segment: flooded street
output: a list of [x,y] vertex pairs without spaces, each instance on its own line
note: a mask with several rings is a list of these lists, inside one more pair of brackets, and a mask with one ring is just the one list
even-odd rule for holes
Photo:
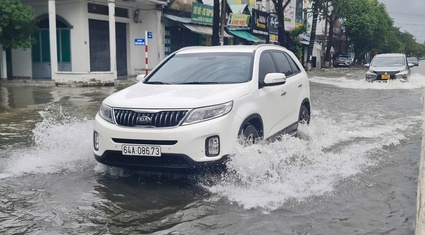
[[0,234],[220,234],[382,234],[405,235],[414,234],[415,224],[417,179],[421,148],[423,109],[422,101],[425,84],[425,66],[412,68],[412,76],[409,82],[369,83],[364,81],[364,69],[350,69],[342,68],[311,72],[312,119],[309,126],[300,126],[299,138],[284,136],[275,142],[241,148],[228,164],[229,173],[217,176],[204,175],[198,176],[154,176],[103,166],[95,161],[92,152],[93,119],[103,98],[117,90],[113,87],[79,88],[57,87],[0,87]]

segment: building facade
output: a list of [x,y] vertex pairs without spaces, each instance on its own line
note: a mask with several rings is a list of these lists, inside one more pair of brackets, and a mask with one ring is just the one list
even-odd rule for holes
[[[34,36],[38,41],[30,50],[15,49],[7,51],[0,51],[0,78],[10,80],[22,78],[37,80],[51,80],[64,83],[75,82],[86,82],[109,83],[121,78],[142,74],[146,74],[171,53],[185,46],[211,45],[213,0],[198,1],[194,0],[33,0],[20,0],[23,4],[34,8],[38,30]],[[226,19],[222,31],[222,44],[277,43],[277,33],[270,30],[272,27],[268,21],[269,13],[273,13],[274,7],[270,5],[270,1],[226,0]],[[304,0],[294,0],[285,11],[285,27],[287,31],[292,30],[298,23],[307,23],[302,8],[309,7]],[[303,47],[302,64],[306,62],[309,35],[304,35],[301,40]],[[321,45],[315,44],[313,58],[321,59]],[[316,68],[321,64],[318,60]]]
[[[1,62],[2,79],[10,79],[25,78],[51,80],[59,82],[88,81],[111,82],[121,77],[134,76],[151,69],[165,57],[164,50],[164,26],[162,22],[162,9],[168,2],[157,0],[72,0],[22,0],[22,3],[33,8],[36,16],[38,31],[35,36],[38,43],[28,50],[16,49],[1,52],[2,64]],[[49,53],[56,50],[58,53]]]

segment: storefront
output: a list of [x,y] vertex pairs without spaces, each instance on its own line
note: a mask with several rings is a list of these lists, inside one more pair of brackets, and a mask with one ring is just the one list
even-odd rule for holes
[[[167,10],[165,10],[164,18],[165,26],[165,56],[184,47],[191,46],[212,46],[212,36],[213,30],[212,26],[213,22],[213,6],[192,2],[192,12],[187,12],[177,11],[172,8]],[[233,36],[224,31],[224,44],[233,44]],[[176,9],[182,9],[176,6],[175,6]]]

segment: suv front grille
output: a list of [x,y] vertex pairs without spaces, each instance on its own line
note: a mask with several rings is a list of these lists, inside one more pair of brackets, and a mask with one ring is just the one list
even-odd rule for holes
[[118,125],[125,126],[135,126],[158,127],[171,127],[179,125],[180,123],[188,112],[188,110],[159,111],[155,112],[140,111],[123,109],[114,109],[115,120]]

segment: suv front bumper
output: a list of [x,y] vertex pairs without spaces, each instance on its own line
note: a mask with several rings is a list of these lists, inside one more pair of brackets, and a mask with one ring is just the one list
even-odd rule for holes
[[122,167],[128,169],[152,171],[164,171],[179,172],[187,173],[209,171],[207,172],[216,171],[220,171],[225,169],[225,163],[228,159],[228,155],[224,156],[219,159],[215,161],[203,162],[197,162],[193,161],[190,157],[180,154],[164,154],[160,157],[148,157],[132,156],[122,155],[120,151],[105,151],[102,156],[94,155],[95,159],[99,162],[106,165],[118,167]]
[[[195,169],[213,166],[222,162],[230,155],[234,154],[237,141],[238,133],[242,120],[236,115],[231,112],[228,114],[218,118],[190,125],[167,128],[157,128],[129,127],[121,126],[107,122],[97,114],[94,123],[94,131],[98,136],[98,150],[94,149],[94,155],[97,161],[107,165],[129,168],[176,169]],[[150,145],[161,146],[161,157],[131,156],[122,154],[122,144],[134,144],[138,142]],[[205,147],[207,138],[212,136],[218,136],[220,140],[220,150],[217,156],[207,156]]]

